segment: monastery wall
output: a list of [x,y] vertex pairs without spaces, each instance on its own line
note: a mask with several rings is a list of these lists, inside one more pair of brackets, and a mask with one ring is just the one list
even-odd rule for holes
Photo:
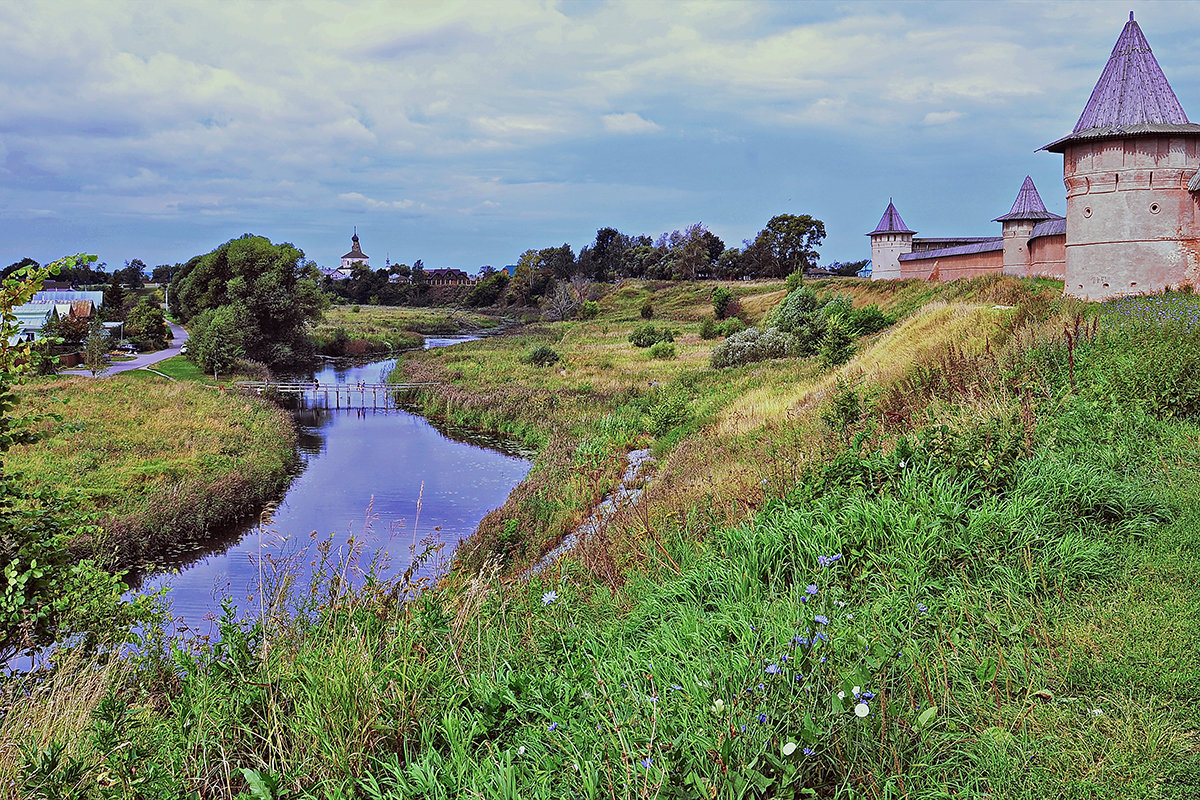
[[984,252],[940,256],[923,259],[908,259],[900,262],[901,277],[928,280],[948,281],[1000,272],[1003,267],[1003,251],[998,249]]
[[1065,252],[1066,234],[1040,236],[1030,240],[1028,244],[1030,263],[1028,270],[1028,275],[1054,278],[1060,280],[1064,280],[1066,259]]

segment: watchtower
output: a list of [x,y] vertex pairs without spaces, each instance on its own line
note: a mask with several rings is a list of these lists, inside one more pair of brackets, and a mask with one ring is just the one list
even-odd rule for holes
[[916,232],[908,229],[893,204],[889,199],[889,204],[875,230],[867,234],[871,238],[872,258],[872,280],[895,279],[901,277],[899,255],[913,252],[913,238]]

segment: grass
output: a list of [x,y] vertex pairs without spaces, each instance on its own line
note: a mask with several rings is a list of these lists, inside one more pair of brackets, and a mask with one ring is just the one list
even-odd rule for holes
[[[641,316],[543,327],[418,358],[412,367],[458,381],[422,401],[540,442],[543,477],[526,483],[497,517],[494,543],[512,543],[600,491],[623,448],[648,443],[664,462],[638,507],[625,511],[554,568],[523,580],[506,579],[496,550],[424,592],[387,565],[336,557],[319,538],[293,557],[315,560],[314,584],[292,584],[287,561],[268,561],[258,618],[240,624],[227,614],[220,641],[153,639],[98,691],[85,664],[65,664],[44,692],[10,686],[0,742],[0,780],[13,776],[26,794],[101,791],[147,796],[496,797],[1191,798],[1200,790],[1197,710],[1189,695],[1200,674],[1200,480],[1200,430],[1189,404],[1200,371],[1194,298],[1144,299],[1133,324],[1120,321],[1121,310],[1046,298],[1054,289],[997,278],[916,292],[943,292],[868,343],[838,377],[811,363],[780,361],[715,372],[702,368],[687,320],[679,320],[679,362],[650,361],[620,342]],[[95,708],[89,724],[77,716],[16,758],[25,730],[44,731],[77,696],[79,708]],[[521,355],[543,344],[564,357],[544,369],[521,363]],[[642,301],[626,296],[611,311],[619,318]],[[679,309],[700,296],[685,286]]]
[[[122,566],[150,557],[162,545],[191,539],[255,511],[285,485],[293,458],[294,436],[288,415],[271,405],[186,380],[174,381],[140,370],[101,380],[73,377],[31,382],[18,389],[22,407],[57,414],[59,419],[46,419],[40,427],[43,438],[34,445],[16,446],[9,452],[6,463],[29,487],[55,487],[77,496],[79,503],[101,514],[107,534],[104,541],[88,543]],[[158,365],[165,372],[187,379],[189,361],[171,359]]]
[[328,355],[360,355],[418,348],[422,345],[424,335],[451,334],[477,331],[496,327],[501,322],[497,318],[483,314],[438,308],[419,308],[361,305],[350,306],[342,305],[328,310],[314,332],[320,351]]

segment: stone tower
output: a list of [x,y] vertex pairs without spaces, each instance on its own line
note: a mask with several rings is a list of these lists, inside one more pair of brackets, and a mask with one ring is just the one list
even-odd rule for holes
[[357,265],[369,268],[369,258],[361,249],[359,238],[355,228],[352,238],[352,246],[351,251],[343,255],[341,262],[341,269],[348,274]]
[[1065,294],[1092,300],[1144,293],[1187,284],[1200,287],[1200,244],[1195,190],[1200,190],[1200,125],[1190,123],[1131,13],[1105,68],[1072,134],[1041,148],[1064,156],[1064,181],[1067,192]]
[[1026,176],[1010,212],[993,220],[1002,223],[1003,251],[1003,274],[1024,277],[1029,276],[1031,261],[1028,250],[1028,243],[1034,228],[1039,222],[1060,218],[1047,210],[1031,178]]
[[908,229],[895,208],[891,200],[875,230],[866,235],[871,236],[872,269],[871,280],[896,279],[901,277],[899,259],[900,255],[913,252],[913,238],[916,232]]

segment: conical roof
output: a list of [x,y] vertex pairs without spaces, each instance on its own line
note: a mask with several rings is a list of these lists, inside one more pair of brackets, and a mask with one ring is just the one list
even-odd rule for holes
[[1167,133],[1200,133],[1200,126],[1190,123],[1132,13],[1114,47],[1109,60],[1071,134],[1042,148],[1054,152],[1063,152],[1067,143],[1074,140]]
[[871,235],[887,233],[916,233],[907,228],[892,202],[890,201],[880,221],[875,229],[866,235]]
[[1022,220],[1039,221],[1057,218],[1057,216],[1047,210],[1030,176],[1027,175],[1009,213],[995,219],[996,223],[1011,220]]

